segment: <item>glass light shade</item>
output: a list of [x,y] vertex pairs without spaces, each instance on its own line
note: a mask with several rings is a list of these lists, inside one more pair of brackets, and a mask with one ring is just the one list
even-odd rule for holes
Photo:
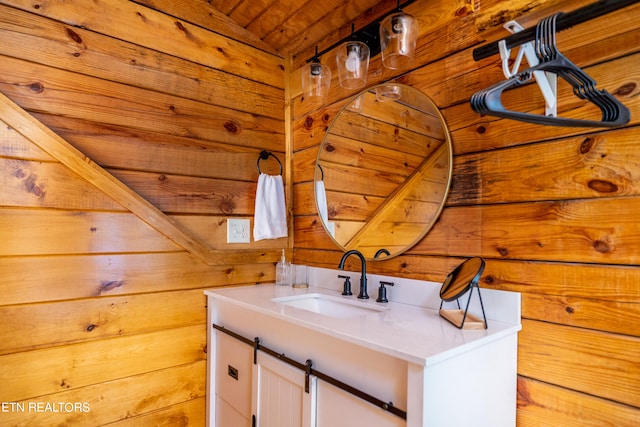
[[304,99],[311,100],[322,100],[328,95],[331,81],[331,71],[329,67],[313,60],[305,65],[302,70],[302,86]]
[[388,16],[380,23],[380,40],[382,55],[382,61],[384,66],[391,69],[399,69],[407,67],[412,63],[415,51],[418,32],[417,20],[413,16],[400,12]]
[[352,112],[361,113],[363,109],[364,100],[364,96],[362,95],[358,95],[346,108]]
[[336,55],[337,66],[339,74],[339,81],[341,86],[347,89],[359,89],[366,85],[369,64],[370,52],[369,48],[365,43],[358,41],[348,41],[339,46]]
[[389,84],[387,85],[381,85],[375,89],[377,101],[381,102],[385,102],[400,99],[402,95],[401,91],[401,87],[398,85]]

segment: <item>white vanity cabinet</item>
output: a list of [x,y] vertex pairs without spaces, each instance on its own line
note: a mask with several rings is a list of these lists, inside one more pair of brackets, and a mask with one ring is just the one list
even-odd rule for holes
[[[256,364],[253,363],[253,347],[247,342],[243,342],[212,328],[209,344],[217,359],[209,361],[215,367],[210,374],[210,384],[215,384],[216,403],[209,415],[215,412],[216,427],[239,426],[251,421],[251,416],[255,415],[258,427],[352,427],[361,425],[369,427],[398,427],[407,425],[404,420],[311,375],[309,382],[309,391],[305,393],[305,372],[260,351],[256,352]],[[297,325],[210,297],[209,304],[211,322],[251,340],[259,336],[261,344],[303,364],[310,358],[313,362],[313,367],[342,381],[402,408],[406,407],[407,382],[406,378],[407,362],[357,346]],[[235,425],[222,420],[230,420],[228,406],[244,418]],[[229,373],[230,367],[238,369],[237,380]]]
[[[318,288],[300,289],[270,285],[208,290],[209,324],[221,329],[209,328],[209,366],[208,421],[210,426],[224,427],[250,425],[254,415],[257,427],[276,427],[300,426],[329,427],[472,426],[511,427],[515,425],[517,332],[521,324],[489,319],[489,330],[461,331],[438,316],[436,310],[390,302],[384,310],[351,317],[333,317],[274,302],[287,295],[315,294],[340,295],[337,291]],[[331,377],[384,403],[391,403],[394,411],[385,410],[331,383]],[[312,360],[312,374],[309,378],[309,392],[305,391],[305,363]],[[257,336],[261,345],[273,352],[254,351],[252,344]],[[295,361],[298,366],[282,362],[282,358]],[[490,306],[494,297],[482,295]],[[406,418],[397,415],[398,409]],[[519,296],[513,300],[519,305]],[[376,304],[372,298],[367,304]]]

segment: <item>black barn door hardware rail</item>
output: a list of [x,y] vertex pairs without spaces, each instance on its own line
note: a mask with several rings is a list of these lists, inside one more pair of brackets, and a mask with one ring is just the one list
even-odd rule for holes
[[254,348],[254,364],[257,364],[257,352],[261,351],[294,367],[305,372],[305,391],[308,391],[308,377],[312,375],[338,388],[370,403],[394,415],[406,420],[407,412],[394,406],[392,402],[385,402],[363,391],[349,385],[329,375],[323,373],[317,370],[312,367],[312,362],[309,358],[305,363],[301,363],[288,357],[283,353],[279,353],[261,344],[259,338],[250,339],[228,329],[223,326],[212,323],[212,327],[216,330],[226,334]]

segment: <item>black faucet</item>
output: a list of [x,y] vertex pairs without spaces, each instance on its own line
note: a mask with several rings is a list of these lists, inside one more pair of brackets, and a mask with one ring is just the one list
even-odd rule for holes
[[385,248],[381,248],[375,253],[374,258],[377,259],[380,255],[384,254],[388,256],[390,256],[390,252],[386,249]]
[[366,263],[366,261],[362,253],[356,250],[348,250],[342,257],[338,266],[339,270],[344,270],[344,265],[347,258],[351,255],[355,255],[359,257],[361,262],[361,267],[360,290],[357,298],[362,299],[368,299],[369,297],[367,293]]

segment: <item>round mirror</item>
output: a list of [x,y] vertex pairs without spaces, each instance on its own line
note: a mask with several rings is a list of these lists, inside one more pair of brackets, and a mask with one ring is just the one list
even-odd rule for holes
[[462,263],[451,272],[445,279],[440,291],[440,297],[443,301],[448,302],[456,300],[462,296],[474,286],[479,280],[484,269],[484,260],[478,257],[474,257],[467,260]]
[[367,89],[349,100],[330,125],[319,151],[316,165],[315,190],[317,209],[325,229],[337,245],[345,251],[357,249],[368,259],[386,259],[401,254],[420,241],[434,224],[444,205],[450,185],[452,169],[452,147],[449,133],[442,115],[431,99],[416,89],[403,84],[389,83]]

